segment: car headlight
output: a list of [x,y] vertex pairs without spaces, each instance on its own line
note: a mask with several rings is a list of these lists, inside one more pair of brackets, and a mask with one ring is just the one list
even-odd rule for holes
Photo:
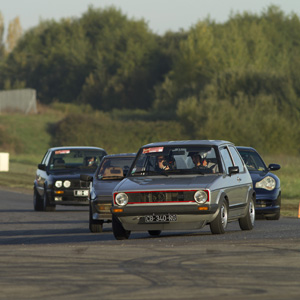
[[128,196],[124,193],[118,193],[115,197],[115,202],[120,206],[125,206],[128,202]]
[[71,186],[71,182],[69,180],[65,180],[63,184],[65,188],[69,188]]
[[62,181],[56,181],[55,184],[56,189],[57,188],[61,188],[62,186]]
[[194,199],[198,204],[202,204],[204,203],[208,200],[208,196],[206,192],[202,190],[197,190],[199,191],[196,191],[194,195]]
[[256,188],[260,188],[265,189],[270,191],[274,189],[275,189],[276,185],[276,183],[275,179],[270,176],[265,177],[263,180],[262,180],[256,183],[255,186]]

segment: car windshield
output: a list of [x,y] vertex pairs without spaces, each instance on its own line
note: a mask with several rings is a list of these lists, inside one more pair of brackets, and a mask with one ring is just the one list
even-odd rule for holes
[[100,150],[76,149],[64,149],[62,150],[57,150],[53,152],[51,157],[49,166],[50,170],[55,170],[76,169],[87,169],[95,171],[99,165],[103,157],[106,153]]
[[194,146],[178,147],[163,146],[159,147],[155,147],[143,148],[139,153],[139,155],[135,163],[130,172],[130,176],[160,176],[198,174],[212,174],[219,173],[220,167],[219,169],[220,163],[215,150],[212,146]]
[[96,178],[102,180],[114,179],[118,179],[122,178],[127,175],[127,173],[134,159],[134,157],[106,157],[108,158],[104,158],[99,169],[97,175],[96,173]]
[[267,170],[267,168],[265,164],[257,152],[248,150],[239,150],[240,153],[249,171],[262,171],[266,172]]

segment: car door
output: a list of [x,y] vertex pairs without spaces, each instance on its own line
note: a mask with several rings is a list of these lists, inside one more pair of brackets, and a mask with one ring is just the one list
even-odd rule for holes
[[[241,159],[234,146],[228,145],[230,146],[225,146],[220,149],[220,153],[225,167],[226,176],[224,179],[226,183],[224,188],[229,200],[229,218],[238,216],[243,213],[246,204],[248,191],[251,184],[249,181],[249,176]],[[239,166],[239,172],[234,174],[229,174],[229,168],[235,166]]]

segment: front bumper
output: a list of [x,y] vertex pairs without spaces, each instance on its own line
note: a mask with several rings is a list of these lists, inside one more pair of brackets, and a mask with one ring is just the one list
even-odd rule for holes
[[[48,195],[49,203],[52,205],[60,205],[79,206],[85,206],[89,205],[89,203],[88,196],[75,196],[74,192],[76,190],[71,189],[67,190],[64,190],[63,193],[57,193],[57,191],[56,190],[52,191],[48,191]],[[87,191],[85,190],[87,189],[83,190],[83,189],[79,191]],[[79,190],[77,189],[76,189],[77,192]]]
[[278,197],[274,199],[264,198],[259,198],[259,196],[256,200],[256,204],[255,211],[257,215],[270,215],[275,214],[280,212],[281,206],[281,196],[279,195]]
[[111,207],[112,207],[111,200],[110,203],[104,203],[100,201],[91,201],[91,206],[93,219],[96,220],[105,220],[110,221],[112,220]]
[[[150,230],[176,230],[195,229],[199,229],[214,219],[218,212],[218,204],[210,205],[201,205],[193,204],[191,205],[159,205],[154,206],[150,205],[136,206],[126,206],[121,208],[115,206],[111,208],[112,214],[120,219],[124,228],[127,230],[135,230],[139,231]],[[176,215],[177,219],[173,222],[147,223],[145,221],[145,216],[154,215]],[[122,211],[118,210],[122,209]]]

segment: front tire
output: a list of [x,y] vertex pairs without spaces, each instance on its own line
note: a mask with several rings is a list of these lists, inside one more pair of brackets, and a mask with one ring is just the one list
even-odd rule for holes
[[[269,220],[279,220],[280,218],[280,210],[275,214],[270,216],[266,216],[266,219]],[[277,206],[278,204],[280,208],[281,206],[281,196],[280,194],[277,200]]]
[[250,201],[248,206],[247,213],[245,216],[245,217],[239,219],[239,224],[241,229],[244,230],[252,230],[254,226],[255,220],[255,204],[253,197],[252,197]]
[[118,218],[114,216],[112,216],[112,227],[113,233],[116,239],[119,240],[124,240],[129,238],[131,232],[127,230],[125,230]]
[[43,201],[41,197],[36,189],[37,188],[34,188],[33,201],[34,210],[37,211],[42,211],[43,209]]
[[221,199],[221,204],[219,212],[217,216],[210,224],[210,229],[213,235],[214,234],[224,234],[227,226],[228,220],[228,205],[225,199]]
[[103,221],[98,220],[94,220],[92,216],[92,209],[91,204],[90,202],[89,209],[89,228],[90,232],[95,233],[101,233],[103,230]]
[[55,205],[50,205],[49,202],[46,190],[46,188],[44,189],[43,204],[43,211],[55,211]]
[[159,236],[161,234],[161,230],[150,230],[148,231],[149,235],[154,236]]

